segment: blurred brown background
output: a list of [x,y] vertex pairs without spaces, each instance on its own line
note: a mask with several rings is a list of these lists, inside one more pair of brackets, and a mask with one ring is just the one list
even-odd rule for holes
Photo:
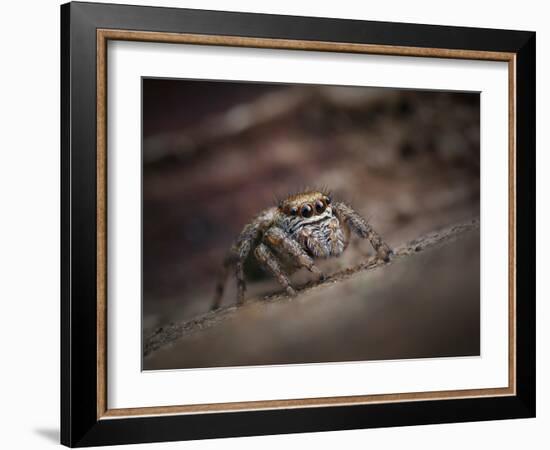
[[[274,204],[274,199],[307,186],[328,186],[337,198],[351,203],[393,247],[431,231],[479,216],[479,94],[348,87],[279,85],[252,83],[143,79],[143,333],[145,338],[160,326],[204,313],[209,309],[222,257],[242,228],[259,211]],[[452,244],[424,252],[404,261],[298,297],[295,301],[256,306],[214,328],[189,336],[144,358],[144,369],[177,368],[479,355],[479,232],[471,232]],[[327,273],[356,263],[372,252],[368,243],[354,239],[342,257],[319,264]],[[249,298],[280,290],[275,280],[255,274],[249,281]],[[230,277],[223,304],[235,302],[235,281]],[[310,278],[301,271],[291,277],[298,284]]]

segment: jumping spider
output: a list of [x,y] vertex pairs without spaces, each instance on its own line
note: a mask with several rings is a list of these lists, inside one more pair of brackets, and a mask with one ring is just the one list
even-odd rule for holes
[[234,265],[237,282],[237,300],[239,304],[243,302],[246,285],[244,274],[244,264],[251,253],[264,269],[271,273],[291,296],[296,294],[287,275],[303,266],[323,280],[324,276],[314,263],[314,259],[340,256],[349,242],[350,230],[362,238],[367,238],[377,253],[377,257],[387,261],[393,252],[365,219],[345,203],[333,202],[328,194],[316,191],[307,191],[290,196],[280,202],[279,206],[269,208],[263,211],[250,223],[245,226],[224,260],[221,276],[217,286],[212,309],[219,308],[230,266]]

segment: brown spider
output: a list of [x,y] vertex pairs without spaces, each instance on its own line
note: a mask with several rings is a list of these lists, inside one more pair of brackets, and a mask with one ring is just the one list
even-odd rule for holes
[[245,226],[224,260],[222,272],[217,286],[212,309],[219,308],[229,268],[234,264],[237,283],[237,300],[239,304],[243,302],[246,285],[244,274],[244,263],[252,253],[261,266],[272,274],[285,289],[289,295],[296,295],[287,274],[303,266],[323,280],[325,275],[314,265],[314,259],[338,256],[345,250],[349,241],[350,229],[362,238],[368,238],[379,258],[387,261],[393,252],[368,222],[349,206],[340,202],[332,202],[330,196],[322,192],[308,191],[293,195],[281,201],[278,207],[272,207],[263,211],[250,223]]

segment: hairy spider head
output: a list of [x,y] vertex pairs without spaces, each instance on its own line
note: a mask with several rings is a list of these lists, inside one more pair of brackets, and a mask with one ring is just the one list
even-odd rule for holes
[[315,257],[321,257],[338,256],[344,249],[344,238],[340,223],[334,213],[330,196],[322,192],[316,191],[307,191],[292,195],[283,200],[279,205],[280,217],[279,226],[295,240],[311,255]]
[[328,195],[321,192],[313,191],[308,191],[289,196],[280,203],[279,210],[286,216],[292,218],[294,217],[304,219],[305,222],[318,220],[318,216],[327,216],[332,214],[330,205],[331,203],[331,199]]

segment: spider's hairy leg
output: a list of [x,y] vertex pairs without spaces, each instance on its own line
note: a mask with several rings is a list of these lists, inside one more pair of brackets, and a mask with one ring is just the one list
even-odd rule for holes
[[386,244],[382,238],[361,215],[352,208],[344,203],[338,202],[333,205],[333,208],[339,218],[349,226],[352,231],[362,238],[368,239],[375,250],[379,258],[385,261],[389,261],[390,257],[393,253],[392,249]]
[[235,269],[235,273],[237,284],[237,304],[242,304],[244,301],[244,297],[246,290],[246,283],[244,275],[244,262],[250,250],[248,249],[246,252],[246,256],[237,258],[239,259],[236,262]]
[[231,265],[235,263],[237,259],[234,249],[231,250],[224,259],[220,272],[216,286],[216,289],[214,297],[211,308],[212,311],[219,308],[223,295],[229,272]]
[[328,227],[330,239],[331,250],[333,254],[340,254],[346,247],[349,241],[349,235],[350,231],[348,226],[341,227],[341,226],[337,218],[332,218],[329,223]]
[[255,221],[250,224],[246,225],[238,239],[237,248],[237,252],[238,256],[235,267],[235,273],[237,284],[237,304],[242,304],[244,301],[244,297],[246,290],[246,283],[244,273],[244,263],[248,256],[252,248],[254,242],[257,238],[262,228],[260,222]]
[[285,289],[288,294],[292,296],[296,295],[295,291],[290,284],[290,280],[281,268],[276,258],[269,248],[265,244],[261,243],[256,247],[254,252],[255,256],[262,266],[266,268],[276,277],[278,281]]
[[264,242],[268,244],[271,248],[282,250],[291,256],[292,256],[298,267],[305,267],[311,272],[315,274],[322,280],[326,277],[314,263],[312,258],[307,254],[297,241],[291,238],[285,231],[280,228],[273,226],[267,230],[267,231],[264,235]]
[[263,211],[250,223],[245,226],[241,232],[232,250],[235,256],[235,275],[237,282],[237,304],[243,303],[246,289],[246,283],[244,273],[244,264],[257,240],[259,239],[261,232],[267,229],[271,226],[277,208],[270,208]]

